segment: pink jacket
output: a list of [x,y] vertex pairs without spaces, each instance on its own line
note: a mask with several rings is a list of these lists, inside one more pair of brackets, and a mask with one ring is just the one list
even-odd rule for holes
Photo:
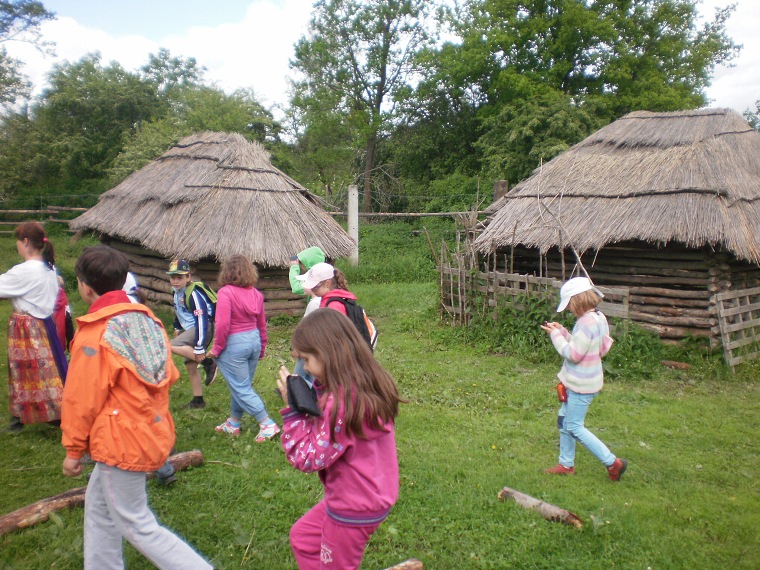
[[260,359],[264,357],[265,350],[267,343],[267,334],[263,295],[255,287],[245,288],[230,285],[226,285],[218,290],[215,320],[215,338],[212,352],[218,357],[226,346],[229,335],[259,329],[261,345]]
[[386,425],[383,430],[371,429],[366,423],[363,427],[364,439],[354,435],[347,437],[341,429],[343,421],[342,404],[340,408],[334,433],[331,439],[329,420],[336,402],[335,396],[329,394],[321,398],[322,416],[315,417],[297,412],[288,407],[281,410],[284,427],[281,441],[288,460],[296,469],[305,472],[318,472],[323,485],[328,516],[340,523],[348,525],[367,525],[378,524],[386,518],[398,498],[399,476],[394,427],[393,421]]
[[330,300],[336,298],[341,298],[350,299],[356,301],[357,299],[354,294],[346,290],[338,289],[333,289],[321,297],[320,308],[328,307],[346,315],[346,308],[342,303],[338,302],[330,303]]

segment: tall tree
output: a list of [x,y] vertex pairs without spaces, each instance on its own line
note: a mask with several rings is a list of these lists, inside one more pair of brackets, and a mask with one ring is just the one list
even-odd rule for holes
[[0,0],[0,106],[15,102],[18,97],[29,95],[29,83],[20,71],[21,62],[9,56],[4,44],[11,41],[28,42],[43,51],[50,51],[51,44],[42,40],[39,29],[40,25],[45,21],[53,19],[55,14],[46,10],[41,2],[33,0]]
[[[318,0],[314,7],[314,16],[310,22],[308,34],[297,42],[292,67],[302,74],[302,79],[295,83],[293,104],[307,111],[302,116],[308,121],[336,117],[321,113],[307,113],[313,107],[324,109],[327,101],[351,123],[359,134],[365,151],[363,175],[363,210],[370,211],[372,207],[372,181],[378,137],[387,126],[394,98],[406,89],[414,74],[414,55],[427,39],[424,20],[429,7],[428,0]],[[317,124],[306,125],[314,134]]]

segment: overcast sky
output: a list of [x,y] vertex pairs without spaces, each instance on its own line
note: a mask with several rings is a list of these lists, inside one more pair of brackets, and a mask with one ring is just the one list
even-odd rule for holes
[[[43,38],[56,43],[56,57],[44,57],[28,45],[7,43],[8,50],[27,64],[24,70],[34,83],[37,93],[44,86],[46,74],[54,62],[63,60],[76,61],[89,52],[100,51],[105,64],[115,59],[127,70],[135,70],[147,62],[147,56],[162,47],[169,49],[173,56],[192,57],[207,68],[206,77],[228,92],[241,88],[252,88],[261,102],[269,107],[287,104],[287,78],[290,74],[288,63],[293,54],[293,45],[306,31],[313,0],[43,0],[45,7],[57,14],[57,20],[43,25]],[[727,25],[729,36],[744,48],[732,67],[716,68],[712,86],[707,91],[711,106],[732,108],[739,112],[752,108],[760,97],[760,0],[737,0],[737,8]],[[715,7],[730,4],[728,0],[702,0],[698,6],[701,13],[712,17]]]

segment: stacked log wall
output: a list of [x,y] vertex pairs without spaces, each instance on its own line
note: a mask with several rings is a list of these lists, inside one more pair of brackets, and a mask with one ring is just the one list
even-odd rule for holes
[[[707,337],[716,343],[720,338],[714,295],[724,291],[760,286],[760,267],[735,258],[732,254],[707,248],[695,249],[676,244],[669,244],[660,248],[641,243],[621,243],[583,254],[582,260],[593,281],[602,286],[625,286],[630,288],[630,318],[645,328],[658,334],[661,338],[679,340],[689,336]],[[498,269],[506,268],[512,272],[566,280],[574,274],[575,258],[571,250],[561,252],[555,248],[542,257],[536,249],[517,246],[513,249],[501,250],[487,262]]]
[[[104,243],[124,253],[130,263],[130,269],[136,275],[141,288],[145,293],[150,304],[172,305],[173,293],[166,273],[170,261],[157,252],[144,249],[139,245],[125,242],[112,238],[102,238]],[[259,268],[259,278],[257,286],[264,296],[265,302],[264,306],[267,317],[278,315],[298,316],[303,314],[305,307],[305,298],[292,292],[288,276],[289,268]],[[220,264],[209,258],[191,264],[194,278],[205,282],[218,291],[218,276]]]

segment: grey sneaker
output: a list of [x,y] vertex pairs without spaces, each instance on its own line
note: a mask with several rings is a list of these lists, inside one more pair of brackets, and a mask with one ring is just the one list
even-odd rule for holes
[[177,482],[177,477],[173,474],[169,476],[164,478],[158,477],[157,478],[158,483],[163,486],[168,487],[172,486],[173,484]]

